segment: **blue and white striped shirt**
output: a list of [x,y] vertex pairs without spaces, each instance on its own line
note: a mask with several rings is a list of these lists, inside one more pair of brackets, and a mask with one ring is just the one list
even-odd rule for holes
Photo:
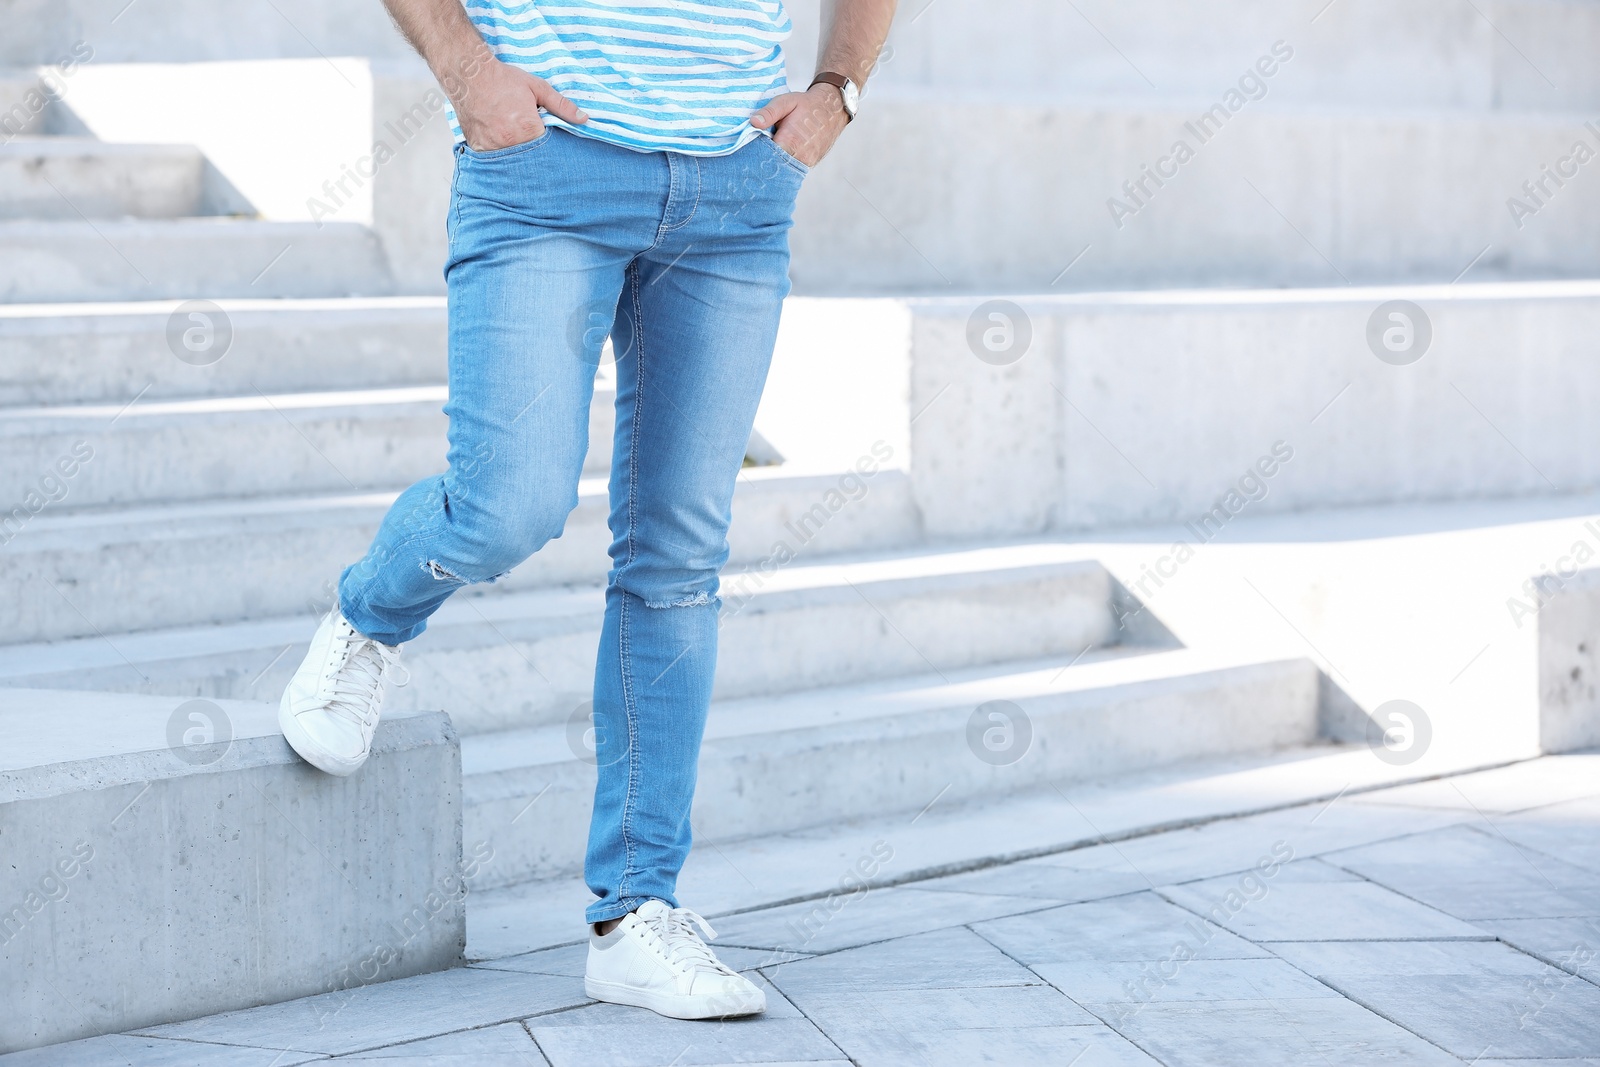
[[[498,58],[546,80],[591,116],[580,128],[546,115],[548,124],[640,151],[666,150],[704,156],[730,154],[760,134],[749,125],[750,115],[788,88],[782,46],[792,27],[782,0],[656,0],[655,4],[616,0],[464,0],[468,14]],[[459,139],[461,133],[452,112],[450,119]]]

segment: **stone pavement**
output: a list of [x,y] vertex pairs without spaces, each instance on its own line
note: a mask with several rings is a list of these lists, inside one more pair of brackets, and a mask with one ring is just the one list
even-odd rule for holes
[[716,920],[724,960],[759,977],[769,992],[769,1013],[746,1021],[687,1023],[586,1000],[581,989],[582,946],[566,945],[351,991],[0,1057],[0,1067],[229,1064],[283,1067],[333,1057],[417,1067],[769,1064],[960,1065],[976,1063],[1078,1065],[1397,1064],[1600,1065],[1600,753],[1555,757],[1065,851],[1038,858],[864,893],[742,912]]

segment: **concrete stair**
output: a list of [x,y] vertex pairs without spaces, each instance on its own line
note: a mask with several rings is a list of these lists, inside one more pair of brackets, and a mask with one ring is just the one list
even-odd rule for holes
[[[812,686],[843,684],[1053,655],[1074,656],[1121,640],[1109,605],[1117,592],[1104,568],[1078,557],[1068,546],[1041,544],[959,551],[906,551],[796,566],[773,573],[735,567],[723,578],[725,606],[716,693],[719,698],[776,695]],[[448,708],[462,733],[561,724],[590,696],[603,599],[599,585],[458,597],[435,614],[426,633],[406,648],[411,684],[392,693],[389,706],[406,709]],[[75,684],[213,698],[261,699],[280,690],[301,657],[310,633],[307,614],[211,627],[156,630],[119,636],[113,650],[98,637],[0,648],[0,684],[38,686]]]
[[20,138],[0,145],[0,219],[22,218],[59,220],[140,218],[174,218],[209,214],[205,202],[205,158],[194,146],[109,144],[84,137]]
[[[440,409],[449,395],[442,385],[399,388],[169,400],[9,409],[0,413],[0,440],[6,442],[0,477],[22,484],[82,441],[95,452],[72,482],[72,500],[83,506],[377,488],[405,485],[444,468],[445,419]],[[598,387],[591,413],[586,471],[610,470],[613,391]]]
[[246,297],[303,297],[388,294],[394,288],[381,244],[366,226],[345,222],[303,223],[224,218],[146,219],[96,220],[19,219],[0,222],[0,303],[137,300],[165,298]]
[[[299,611],[324,612],[331,604],[331,583],[344,563],[360,558],[396,492],[310,497],[277,497],[42,513],[27,520],[0,554],[0,572],[7,582],[34,590],[18,601],[18,611],[0,618],[0,641],[35,642],[113,632],[280,617]],[[776,543],[820,555],[882,549],[915,541],[921,532],[908,478],[902,470],[880,470],[854,501],[839,495],[839,474],[790,475],[778,468],[745,471],[735,494],[731,546],[734,565],[756,564],[770,556]],[[569,516],[565,533],[493,587],[493,592],[602,582],[608,566],[607,493],[604,478],[581,481],[578,508]],[[847,501],[839,510],[828,510],[834,500]]]
[[0,304],[0,404],[18,406],[126,401],[137,395],[148,399],[285,393],[312,387],[329,390],[370,389],[442,383],[446,375],[446,310],[442,296],[302,299],[223,299],[217,303],[232,339],[221,359],[201,366],[174,358],[166,331],[183,300],[76,304]]
[[[990,798],[1056,781],[1100,779],[1199,757],[1264,752],[1310,743],[1318,736],[1320,672],[1309,660],[1229,661],[1188,651],[1106,651],[1096,655],[987,666],[713,704],[701,757],[694,820],[696,836],[717,841],[783,833],[880,813],[903,812],[908,818],[936,801]],[[594,756],[583,748],[583,718],[561,724],[463,739],[465,839],[489,842],[496,858],[477,883],[484,888],[571,873],[581,862],[594,784]],[[984,706],[999,707],[1013,733],[1000,744],[1029,746],[995,766],[978,751],[983,729],[997,721],[980,717]]]

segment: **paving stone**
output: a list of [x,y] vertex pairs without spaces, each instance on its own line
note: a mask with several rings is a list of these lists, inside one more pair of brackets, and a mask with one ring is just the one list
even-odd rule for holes
[[1496,820],[1494,824],[1499,833],[1516,843],[1594,872],[1600,872],[1600,799],[1588,799],[1544,807]]
[[548,1061],[530,1039],[526,1051],[517,1053],[489,1052],[454,1054],[397,1054],[390,1056],[364,1058],[357,1061],[353,1057],[345,1056],[316,1061],[329,1064],[359,1062],[367,1067],[548,1067]]
[[769,982],[757,978],[767,993],[768,1009],[762,1016],[722,1021],[685,1021],[668,1019],[644,1009],[601,1003],[527,1020],[527,1028],[553,1067],[683,1067],[714,1064],[830,1061],[842,1058],[840,1050]]
[[339,1060],[404,1060],[407,1067],[420,1067],[424,1063],[435,1063],[442,1067],[466,1067],[468,1060],[508,1067],[544,1067],[546,1061],[521,1023],[513,1022],[383,1047],[339,1057]]
[[1483,1056],[1556,1058],[1600,1055],[1600,989],[1576,976],[1542,963],[1499,942],[1437,942],[1420,954],[1415,943],[1373,942],[1346,945],[1300,944],[1284,949],[1283,956],[1365,1006],[1466,1060]]
[[1548,756],[1494,769],[1359,794],[1348,798],[1352,804],[1424,808],[1472,813],[1511,813],[1595,796],[1600,778],[1600,753],[1577,753]]
[[1017,987],[1043,984],[1043,979],[968,929],[958,928],[891,940],[779,966],[766,972],[788,997],[808,997],[840,990],[870,989],[875,990],[1000,987]]
[[471,893],[467,910],[467,959],[475,961],[503,958],[551,946],[581,942],[587,937],[584,910],[595,897],[579,876]]
[[915,883],[916,888],[934,891],[948,891],[1025,897],[1047,903],[1072,903],[1113,897],[1148,889],[1151,885],[1144,877],[1132,871],[1110,870],[1083,870],[1036,861],[1025,861],[997,867]]
[[1357,880],[1322,882],[1295,880],[1291,873],[1284,881],[1255,872],[1162,889],[1160,893],[1168,899],[1254,942],[1340,940],[1405,940],[1486,939],[1487,935],[1476,927],[1372,883]]
[[928,891],[909,887],[872,890],[858,896],[845,895],[716,919],[720,944],[823,953],[936,929],[959,926],[986,919],[1041,908],[1045,904],[1018,897]]
[[909,1033],[926,1033],[944,1030],[1100,1026],[1100,1020],[1050,985],[901,989],[877,989],[868,984],[835,984],[830,991],[794,993],[795,1002],[815,1024],[831,1036],[855,1030],[887,1028]]
[[1509,944],[1546,962],[1581,975],[1590,981],[1600,985],[1600,918],[1559,918],[1553,919],[1506,920],[1481,920],[1475,924]]
[[829,1035],[860,1067],[969,1067],[974,1064],[1018,1065],[1045,1064],[1076,1067],[1150,1067],[1158,1063],[1112,1030],[1099,1025],[978,1028],[917,1028],[881,1020],[874,1025],[830,1030]]
[[1092,961],[1166,961],[1176,956],[1215,959],[1266,958],[1270,953],[1168,902],[1152,892],[1112,900],[1068,905],[1024,916],[1018,916],[973,924],[974,931],[1026,966],[1044,963]]
[[1168,1067],[1237,1067],[1247,1064],[1327,1065],[1333,1067],[1460,1067],[1459,1060],[1404,1029],[1344,998],[1272,1001],[1151,1004],[1119,1026],[1121,1032]]
[[1112,1023],[1151,1004],[1191,1002],[1312,999],[1337,998],[1340,994],[1286,962],[1276,959],[1178,960],[1164,966],[1146,962],[1116,962],[1094,961],[1034,964],[1033,971],[1104,1020]]
[[292,1067],[324,1058],[316,1055],[216,1044],[209,1044],[130,1035],[109,1035],[0,1055],[0,1065],[7,1067]]
[[1492,827],[1462,825],[1332,854],[1326,859],[1363,877],[1463,920],[1600,916],[1600,881],[1594,873],[1538,851],[1514,845],[1496,834]]
[[335,1054],[354,1052],[484,1026],[587,1003],[581,984],[568,977],[460,968],[447,971],[139,1031],[143,1035]]
[[[496,960],[486,961],[471,965],[479,968],[541,974],[563,975],[580,978],[584,976],[588,949],[586,944],[560,947]],[[748,971],[808,957],[804,954],[779,950],[757,949],[719,945],[713,942],[712,946],[721,962],[738,971]]]
[[1261,863],[1313,857],[1319,854],[1456,824],[1471,816],[1452,811],[1415,811],[1355,805],[1344,799],[1323,803],[1217,822],[1045,856],[1029,862],[1046,865],[1138,875],[1146,886],[1181,883],[1251,869]]

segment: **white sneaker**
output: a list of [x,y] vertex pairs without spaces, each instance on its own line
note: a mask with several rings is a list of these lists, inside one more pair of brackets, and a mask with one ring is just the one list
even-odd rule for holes
[[395,683],[403,686],[408,679],[399,664],[399,648],[371,640],[354,629],[336,607],[321,621],[306,656],[287,687],[280,702],[279,723],[285,739],[302,758],[324,772],[341,777],[355,773],[367,760],[380,713],[386,677],[393,671],[401,672]]
[[599,936],[591,925],[585,980],[586,995],[596,1000],[647,1008],[670,1018],[693,1020],[758,1014],[766,1010],[766,996],[759,987],[720,962],[694,929],[697,925],[709,939],[716,937],[713,928],[695,912],[651,899],[623,919],[608,935]]

